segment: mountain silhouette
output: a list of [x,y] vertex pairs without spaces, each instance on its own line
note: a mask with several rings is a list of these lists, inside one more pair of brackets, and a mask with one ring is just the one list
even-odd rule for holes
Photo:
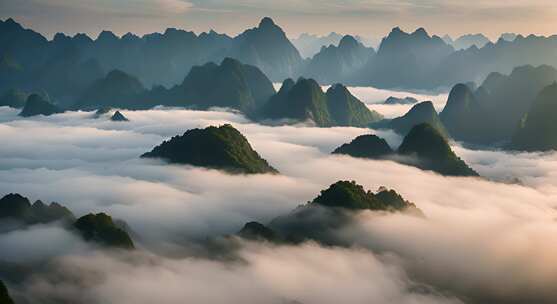
[[478,176],[478,174],[473,170],[453,152],[446,139],[437,129],[426,123],[422,123],[412,128],[398,149],[398,154],[408,156],[414,156],[418,158],[416,166],[423,169],[437,172],[443,175],[458,176]]
[[56,221],[74,221],[74,215],[66,208],[57,203],[54,202],[48,205],[39,200],[32,204],[29,199],[18,194],[11,193],[11,194],[6,195],[0,199],[0,219],[11,219],[29,225],[38,224],[40,223],[44,224]]
[[542,90],[533,103],[528,113],[524,116],[513,137],[510,145],[512,149],[531,151],[545,151],[557,149],[557,120],[555,119],[557,114],[557,83],[553,83]]
[[264,17],[256,28],[248,29],[233,39],[229,54],[228,55],[245,63],[259,67],[262,71],[272,79],[283,79],[295,76],[302,65],[302,58],[298,51],[288,39],[282,29],[274,23],[270,17]]
[[140,97],[145,91],[145,88],[137,78],[119,70],[113,70],[107,74],[104,78],[98,80],[89,87],[74,106],[77,109],[96,109],[104,107],[133,108],[138,108],[142,106],[137,104]]
[[343,154],[361,158],[378,159],[385,157],[391,156],[394,152],[385,140],[375,135],[368,134],[366,135],[362,135],[355,138],[350,143],[344,144],[337,148],[331,153],[335,154]]
[[88,214],[79,218],[74,224],[74,227],[86,241],[96,242],[102,245],[115,248],[130,249],[134,249],[134,244],[127,232],[116,225],[110,216],[104,213],[100,213],[96,214]]
[[52,104],[39,94],[31,94],[27,99],[25,105],[19,115],[23,117],[28,117],[32,116],[41,115],[47,116],[55,114],[64,112],[63,110],[56,106]]
[[386,160],[392,160],[404,164],[417,167],[424,170],[431,170],[443,175],[452,176],[477,176],[479,175],[465,164],[452,150],[446,138],[436,129],[426,123],[415,125],[404,138],[402,143],[396,152],[394,151],[385,140],[375,135],[362,135],[357,137],[349,143],[342,145],[334,150],[331,154],[341,154],[359,158]]
[[522,119],[530,109],[536,97],[542,89],[557,80],[557,70],[552,67],[543,65],[538,67],[528,66],[516,67],[508,76],[498,73],[491,73],[474,92],[468,85],[459,84],[455,85],[450,94],[446,105],[440,115],[441,119],[453,137],[457,140],[480,144],[496,144],[509,141]]
[[389,128],[404,136],[415,126],[422,123],[427,123],[436,129],[444,137],[448,138],[449,136],[434,107],[432,101],[425,101],[414,105],[414,106],[403,116],[392,119],[388,119],[370,124],[370,127],[375,128]]
[[175,136],[156,147],[151,151],[142,155],[145,158],[160,158],[170,162],[224,170],[231,173],[243,173],[247,174],[264,173],[277,173],[278,171],[269,165],[266,160],[262,159],[257,152],[253,150],[246,138],[240,132],[230,125],[226,124],[219,127],[210,126],[204,129],[193,129],[186,131],[183,135]]
[[120,111],[116,111],[111,117],[110,120],[113,121],[129,121]]
[[307,77],[315,79],[322,84],[329,84],[349,80],[352,75],[368,62],[375,52],[372,48],[368,48],[356,40],[353,36],[347,35],[342,38],[337,46],[331,45],[324,47],[314,56],[310,60],[304,74]]
[[371,111],[360,101],[349,92],[346,87],[340,84],[336,84],[332,86],[324,93],[319,85],[315,80],[311,79],[300,78],[295,84],[290,78],[284,81],[280,90],[260,109],[258,117],[263,120],[268,119],[273,119],[277,120],[284,119],[296,121],[305,121],[310,120],[320,127],[339,126],[355,126],[362,127],[382,119],[381,115],[375,111]]
[[267,101],[275,92],[272,82],[257,68],[251,65],[243,64],[237,60],[230,58],[225,58],[219,66],[213,63],[208,63],[202,66],[194,66],[181,84],[173,88],[168,92],[167,101],[167,105],[185,106],[193,106],[205,109],[211,107],[226,107],[240,110],[246,113],[250,113]]

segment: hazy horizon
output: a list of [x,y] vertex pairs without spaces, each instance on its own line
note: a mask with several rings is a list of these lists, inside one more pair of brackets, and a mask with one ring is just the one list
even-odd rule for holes
[[[0,0],[0,265],[0,304],[70,303],[165,304],[369,304],[492,304],[557,304],[557,17],[557,0],[331,0]],[[320,37],[294,40],[305,32]],[[225,35],[201,35],[211,29]],[[333,32],[355,38],[328,35]]]
[[303,33],[326,35],[332,32],[355,35],[373,39],[382,38],[395,26],[410,32],[423,26],[430,34],[441,36],[447,34],[454,38],[466,34],[482,33],[494,41],[503,33],[510,32],[526,36],[530,34],[548,36],[555,33],[557,3],[546,0],[522,1],[481,0],[466,4],[455,1],[428,0],[424,1],[412,0],[383,2],[378,0],[360,1],[351,0],[347,1],[333,0],[322,1],[308,0],[293,0],[276,3],[269,1],[235,1],[213,0],[209,1],[189,0],[148,0],[132,1],[128,0],[106,1],[81,0],[70,3],[59,0],[33,0],[7,1],[0,1],[0,19],[14,18],[18,22],[50,38],[57,32],[68,34],[85,33],[94,38],[103,30],[109,30],[120,36],[128,32],[140,35],[155,32],[161,32],[170,27],[188,30],[198,33],[213,30],[231,35],[235,35],[248,28],[256,26],[261,18],[268,16],[284,29],[289,38],[296,38]]

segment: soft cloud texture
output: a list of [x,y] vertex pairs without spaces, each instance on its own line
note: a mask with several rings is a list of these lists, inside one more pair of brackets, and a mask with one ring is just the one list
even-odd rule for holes
[[[77,215],[103,211],[128,222],[140,250],[134,254],[108,253],[87,247],[65,230],[52,226],[41,226],[0,236],[0,245],[11,248],[0,252],[0,260],[22,262],[47,258],[46,267],[24,282],[8,284],[20,298],[62,300],[73,299],[81,303],[148,303],[156,297],[166,303],[187,301],[191,303],[252,302],[281,303],[323,303],[344,301],[348,303],[447,303],[472,302],[549,301],[554,298],[557,233],[555,205],[557,201],[556,172],[557,157],[555,153],[543,154],[471,150],[454,143],[455,152],[486,178],[521,183],[500,183],[485,179],[445,177],[389,161],[365,160],[329,155],[333,149],[361,134],[376,132],[396,148],[402,138],[391,132],[354,128],[316,128],[301,124],[293,126],[261,126],[230,112],[159,109],[147,111],[123,111],[130,122],[111,122],[106,115],[96,120],[90,112],[70,112],[49,117],[19,118],[14,110],[0,107],[0,194],[19,192],[33,200],[56,201],[70,208]],[[396,190],[424,211],[426,219],[394,214],[381,216],[368,212],[361,213],[352,224],[336,232],[344,238],[353,241],[354,248],[322,248],[314,243],[299,247],[269,247],[265,245],[243,244],[238,254],[241,261],[227,262],[191,258],[192,241],[237,232],[246,221],[257,220],[265,223],[314,198],[318,192],[339,179],[354,179],[371,191],[385,185]],[[245,135],[256,150],[283,174],[279,175],[229,175],[218,171],[140,159],[140,155],[165,139],[192,128],[231,123]],[[352,91],[371,105],[389,95],[405,93]],[[46,244],[56,244],[55,248],[46,248]],[[16,255],[29,250],[29,255]]]
[[[28,283],[27,289],[32,300],[53,299],[60,301],[77,301],[81,303],[175,303],[282,303],[366,303],[370,302],[400,304],[456,304],[460,301],[430,292],[420,291],[398,266],[385,264],[377,257],[364,251],[324,248],[309,243],[299,247],[271,247],[254,244],[247,244],[240,254],[248,263],[232,264],[213,261],[190,259],[164,259],[144,253],[130,254],[124,257],[97,253],[86,256],[72,256],[56,262],[52,266],[52,272],[38,276]],[[74,284],[58,284],[60,276],[75,280]]]

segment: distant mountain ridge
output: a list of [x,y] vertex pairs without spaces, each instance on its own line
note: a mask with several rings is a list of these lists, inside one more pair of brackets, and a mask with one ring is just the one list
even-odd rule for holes
[[530,151],[542,151],[557,150],[557,82],[553,82],[542,90],[533,102],[531,107],[521,120],[516,130],[513,135],[510,146],[511,149]]
[[453,138],[457,140],[479,144],[496,144],[510,141],[513,134],[522,119],[530,109],[536,97],[543,88],[557,81],[557,69],[546,65],[536,67],[530,66],[523,66],[515,68],[508,76],[498,73],[491,73],[475,91],[465,84],[456,84],[449,95],[447,103],[440,115],[441,120]]
[[453,46],[457,50],[464,50],[469,48],[473,46],[477,47],[479,49],[483,47],[487,44],[491,42],[485,35],[480,33],[476,34],[470,34],[462,35],[452,42],[452,38],[448,44]]
[[472,46],[461,50],[454,50],[452,39],[430,35],[421,27],[409,34],[396,27],[382,40],[376,51],[362,45],[356,37],[346,36],[340,39],[338,46],[324,47],[310,59],[304,59],[282,30],[272,19],[265,16],[257,26],[232,37],[212,31],[198,35],[192,32],[171,28],[162,33],[155,33],[139,36],[129,33],[119,37],[109,31],[102,31],[95,40],[81,33],[70,37],[60,33],[50,41],[34,31],[24,28],[11,18],[0,22],[0,95],[12,88],[29,92],[45,90],[63,106],[83,93],[93,82],[112,70],[120,70],[136,78],[147,87],[158,85],[170,87],[179,83],[192,67],[210,62],[221,62],[224,58],[229,57],[257,67],[273,81],[278,82],[288,78],[315,78],[322,83],[331,84],[340,82],[350,86],[372,86],[381,88],[414,89],[445,89],[454,85],[485,78],[491,72],[509,73],[516,65],[557,65],[557,58],[551,54],[557,47],[557,36],[544,37],[507,34],[494,43],[488,42],[480,35],[464,35],[461,40]]
[[346,81],[375,55],[375,49],[367,47],[350,35],[345,35],[340,41],[338,46],[332,45],[324,47],[314,56],[310,59],[303,74],[308,77],[316,79],[320,84],[327,84]]
[[309,120],[314,122],[318,126],[322,127],[337,126],[349,126],[364,127],[371,123],[379,121],[383,118],[379,113],[369,110],[365,104],[360,101],[350,93],[344,85],[338,84],[332,85],[325,94],[316,81],[312,79],[299,78],[295,83],[291,78],[284,81],[280,90],[273,96],[269,100],[259,111],[257,117],[261,120],[291,120],[296,122],[300,122]]
[[[346,36],[335,32],[332,32],[324,36],[320,36],[313,34],[303,33],[298,37],[291,40],[294,45],[298,50],[303,58],[310,58],[317,54],[323,47],[334,46],[338,46],[342,38]],[[351,35],[359,42],[363,44],[368,47],[374,47],[370,44],[370,41],[360,36],[355,36]]]
[[411,109],[402,116],[391,119],[386,119],[370,124],[369,127],[383,129],[391,129],[397,133],[404,136],[415,126],[422,123],[427,123],[438,131],[443,137],[448,138],[449,134],[441,120],[431,101],[425,101],[413,105]]
[[[24,28],[12,19],[0,22],[0,56],[11,56],[10,66],[20,66],[24,75],[17,75],[13,72],[8,72],[4,77],[0,66],[0,80],[7,78],[0,85],[0,93],[11,88],[30,90],[44,89],[58,97],[64,94],[76,94],[108,71],[119,70],[138,78],[142,83],[149,87],[155,84],[171,86],[182,80],[192,66],[204,64],[211,61],[220,62],[226,57],[238,59],[245,63],[256,65],[274,80],[281,81],[287,77],[295,77],[303,64],[301,56],[282,31],[270,18],[263,18],[259,26],[248,30],[236,37],[231,37],[211,31],[197,35],[192,32],[170,28],[163,33],[148,34],[140,37],[130,33],[119,37],[109,31],[102,31],[95,40],[81,33],[71,37],[59,33],[50,41],[34,31]],[[64,90],[59,83],[72,84]]]

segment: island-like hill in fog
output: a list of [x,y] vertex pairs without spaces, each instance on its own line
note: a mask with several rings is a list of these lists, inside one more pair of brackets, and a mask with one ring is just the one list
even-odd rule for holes
[[413,127],[404,138],[402,143],[396,152],[391,148],[385,140],[375,135],[362,135],[357,137],[349,143],[342,145],[333,151],[333,154],[349,155],[353,157],[372,159],[378,159],[391,160],[420,168],[424,170],[431,170],[443,175],[452,176],[478,176],[478,174],[453,152],[445,136],[432,126],[426,123],[422,123]]
[[422,212],[412,203],[406,200],[395,191],[382,187],[375,193],[371,191],[366,191],[364,187],[353,181],[341,181],[334,183],[322,191],[311,201],[298,207],[287,214],[278,216],[266,225],[256,222],[249,222],[241,229],[238,235],[243,238],[259,241],[266,241],[278,243],[296,243],[311,240],[330,245],[350,246],[346,241],[339,238],[336,232],[343,229],[352,222],[352,216],[356,215],[361,212],[373,212],[378,214],[401,213],[418,216],[423,216]]
[[104,213],[84,215],[76,220],[74,215],[69,209],[55,202],[48,204],[48,205],[39,200],[31,204],[28,198],[16,193],[12,193],[6,195],[0,199],[0,220],[4,220],[3,230],[12,230],[19,229],[38,224],[46,224],[59,223],[64,228],[83,237],[83,240],[111,248],[131,249],[135,248],[133,242],[127,231],[116,224],[110,216]]
[[246,174],[267,173],[277,173],[278,171],[269,165],[251,146],[247,140],[240,132],[230,125],[226,124],[218,127],[211,126],[204,129],[193,129],[186,131],[183,135],[179,135],[172,138],[153,148],[153,150],[142,155],[143,158],[159,158],[172,163],[185,164],[214,169],[219,169],[231,173],[242,173]]

